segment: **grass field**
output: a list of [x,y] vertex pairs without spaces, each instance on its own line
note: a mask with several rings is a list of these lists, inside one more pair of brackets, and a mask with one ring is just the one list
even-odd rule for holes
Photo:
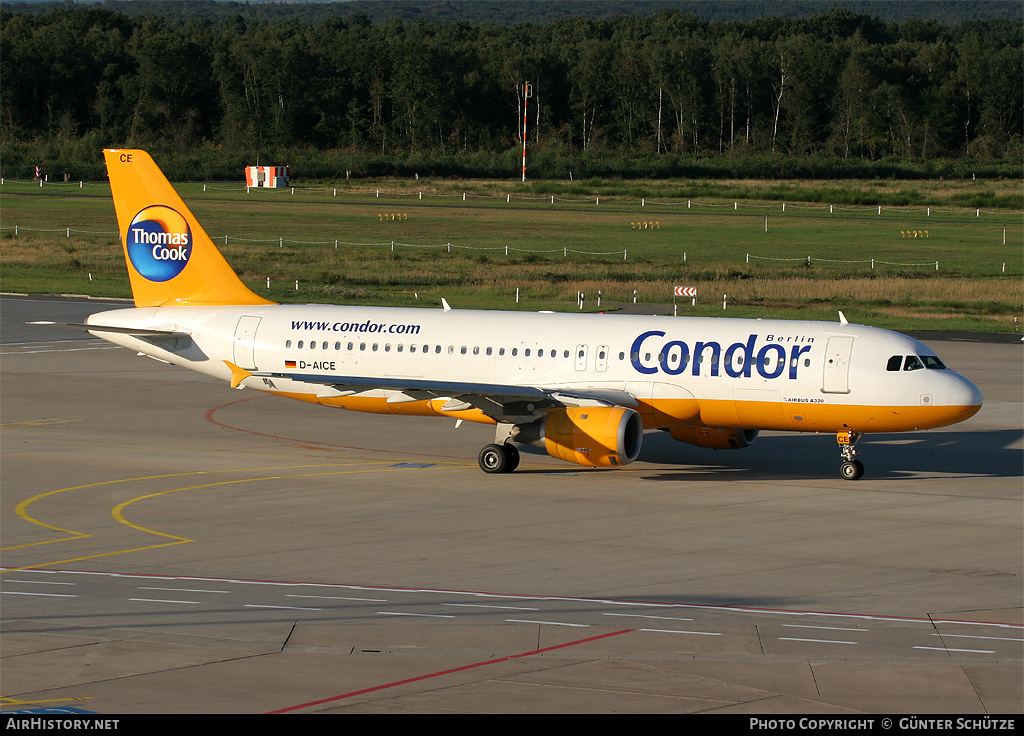
[[[1020,182],[748,182],[644,184],[651,196],[590,181],[559,188],[492,182],[389,182],[376,184],[364,182],[248,192],[242,186],[181,184],[178,191],[249,286],[277,301],[436,306],[444,296],[455,307],[576,311],[578,291],[585,294],[585,309],[611,309],[634,300],[672,312],[674,286],[698,287],[697,306],[680,297],[679,314],[835,320],[841,308],[852,321],[904,330],[929,329],[1013,331],[1024,302],[1024,230],[1021,210],[1006,207],[1020,199]],[[1,191],[0,265],[4,291],[130,297],[109,188],[102,184],[39,184],[6,181]],[[970,192],[993,209],[962,206]],[[865,203],[899,201],[900,192],[914,203],[901,206]]]

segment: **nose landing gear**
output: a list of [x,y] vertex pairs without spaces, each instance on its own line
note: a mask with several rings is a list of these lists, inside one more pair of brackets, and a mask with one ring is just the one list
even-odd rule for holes
[[862,477],[864,472],[864,466],[862,462],[856,459],[856,445],[864,434],[850,431],[836,433],[837,442],[840,446],[842,460],[840,470],[841,477],[847,480],[856,480]]

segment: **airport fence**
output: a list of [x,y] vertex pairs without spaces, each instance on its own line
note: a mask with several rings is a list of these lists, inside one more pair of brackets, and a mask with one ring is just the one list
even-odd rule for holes
[[[397,241],[371,242],[344,241],[340,239],[330,240],[301,240],[282,237],[258,239],[226,235],[211,237],[215,242],[222,242],[225,247],[232,243],[275,244],[282,249],[285,245],[312,246],[332,246],[336,251],[342,247],[369,248],[386,248],[393,252],[400,248],[419,249],[443,249],[450,254],[457,251],[472,251],[486,253],[502,253],[506,256],[518,254],[547,255],[560,253],[564,259],[572,255],[597,257],[614,256],[628,261],[628,248],[611,251],[589,251],[570,248],[533,249],[510,246],[475,246],[449,242],[428,244],[406,243]],[[832,259],[810,256],[794,258],[785,258],[746,253],[745,264],[758,261],[801,263],[809,267],[815,263],[832,264],[866,264],[873,270],[880,265],[907,267],[925,267],[940,271],[940,261],[908,262],[896,262],[874,257],[854,260]],[[54,233],[69,239],[73,234],[119,238],[119,231],[101,231],[85,230],[68,227],[54,228],[35,228],[18,225],[0,227],[0,233],[9,232],[14,236],[29,233]],[[1007,269],[1006,261],[993,267],[1005,275]],[[1003,229],[1003,245],[1007,238]],[[688,256],[685,252],[682,259],[686,261]]]
[[[760,212],[840,214],[873,215],[879,216],[896,214],[906,217],[944,215],[973,216],[978,220],[983,216],[1005,216],[1024,217],[1024,210],[996,210],[977,207],[940,207],[929,205],[847,205],[781,202],[745,202],[737,200],[722,203],[706,202],[693,199],[679,200],[639,197],[639,206],[696,209],[752,209]],[[485,194],[470,192],[443,193],[419,191],[392,191],[380,188],[361,190],[325,186],[281,187],[254,187],[243,185],[216,185],[203,183],[202,192],[229,192],[256,195],[288,195],[339,196],[371,196],[377,199],[388,197],[426,199],[458,199],[464,202],[472,200],[495,200],[510,204],[514,202],[543,202],[551,204],[577,204],[601,206],[601,196],[577,198],[551,195],[540,196],[508,193]],[[70,188],[100,187],[109,191],[109,184],[98,182],[47,182],[36,180],[31,181],[0,178],[0,186],[13,185]],[[629,204],[622,195],[605,196],[605,202],[613,201],[616,205]]]
[[[805,214],[889,217],[891,222],[897,222],[893,214],[906,221],[936,215],[957,215],[961,217],[1022,216],[1022,212],[985,210],[980,208],[919,207],[871,205],[846,206],[790,203],[708,202],[696,200],[666,200],[641,197],[638,204],[642,208],[652,208],[723,211],[756,210],[758,223],[763,212],[764,230],[768,232],[771,212],[799,215]],[[296,194],[337,197],[339,192],[346,198],[371,197],[375,200],[394,198],[423,200],[458,199],[464,202],[479,200],[565,204],[601,206],[601,197],[570,198],[551,195],[535,196],[507,193],[484,194],[468,192],[450,193],[395,191],[377,188],[358,191],[335,187],[289,187],[273,188],[203,184],[202,191],[244,193],[255,196],[292,196]],[[280,236],[272,238],[252,238],[238,235],[225,234],[213,236],[214,241],[227,246],[231,243],[308,246],[327,246],[335,249],[348,248],[424,249],[501,254],[552,255],[629,259],[629,249],[592,251],[566,247],[534,249],[510,245],[488,246],[454,242],[432,243],[413,243],[396,241],[356,242],[342,239],[320,240],[302,240]],[[882,255],[852,260],[833,259],[810,256],[795,258],[764,254],[746,253],[745,264],[755,261],[801,263],[809,267],[816,263],[867,267],[873,271],[878,265],[940,270],[940,262],[936,260],[915,262],[886,260]],[[117,231],[88,230],[70,227],[35,227],[18,224],[0,226],[0,233],[51,233],[70,238],[74,235],[119,237]],[[0,179],[0,186],[25,185],[62,190],[87,187],[109,189],[109,184],[94,182],[27,182],[23,180]],[[929,230],[917,229],[900,229],[901,237],[928,237]],[[990,226],[1005,246],[1007,235],[1007,226]],[[994,263],[990,272],[1006,273],[1007,263]],[[629,223],[634,230],[647,229],[650,221]],[[614,197],[615,208],[623,207],[624,197]],[[395,219],[395,215],[380,213],[381,220]]]

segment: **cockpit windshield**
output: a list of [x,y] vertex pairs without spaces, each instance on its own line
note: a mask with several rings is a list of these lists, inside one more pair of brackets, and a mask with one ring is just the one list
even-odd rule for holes
[[909,355],[905,356],[895,355],[889,358],[885,369],[890,372],[901,371],[912,371],[924,369],[937,370],[944,370],[946,367],[939,358],[933,355]]

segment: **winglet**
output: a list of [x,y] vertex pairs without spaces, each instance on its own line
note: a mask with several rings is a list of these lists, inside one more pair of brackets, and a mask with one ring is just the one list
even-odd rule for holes
[[225,365],[231,370],[230,387],[233,388],[241,388],[240,384],[247,378],[252,376],[253,373],[234,364],[229,361],[224,360]]
[[451,308],[452,309],[444,297],[440,300],[442,301],[443,311],[451,311]]
[[841,325],[848,325],[849,323],[843,312],[841,310],[837,313],[839,314],[840,322]]

